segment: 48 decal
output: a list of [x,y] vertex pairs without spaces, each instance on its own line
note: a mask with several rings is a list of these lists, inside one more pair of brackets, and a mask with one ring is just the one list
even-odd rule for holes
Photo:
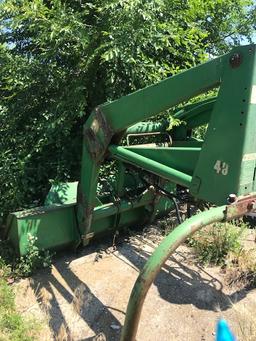
[[215,170],[217,174],[223,175],[227,175],[229,170],[229,165],[225,162],[218,160],[217,160],[214,166],[214,170]]

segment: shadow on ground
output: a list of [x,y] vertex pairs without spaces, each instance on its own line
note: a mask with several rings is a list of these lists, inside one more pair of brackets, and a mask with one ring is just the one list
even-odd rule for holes
[[[71,332],[66,321],[57,299],[52,288],[53,287],[58,291],[66,302],[73,306],[74,312],[78,314],[87,324],[93,332],[97,335],[101,333],[105,335],[107,340],[115,340],[121,329],[121,326],[119,322],[111,312],[114,308],[106,306],[94,295],[86,283],[82,282],[69,267],[69,263],[74,259],[74,255],[69,255],[57,260],[54,264],[54,266],[61,275],[68,286],[69,291],[57,278],[47,271],[41,272],[33,277],[30,282],[38,302],[42,310],[47,313],[49,320],[49,325],[54,335],[54,339],[67,341],[72,340]],[[40,293],[45,291],[46,290],[50,299],[46,301]],[[119,331],[108,328],[112,324],[119,327]],[[94,340],[93,336],[78,341],[87,341]],[[91,249],[91,253],[95,250]]]
[[[159,273],[154,282],[158,289],[160,296],[167,301],[173,304],[177,304],[182,305],[187,304],[191,304],[199,309],[215,311],[225,311],[233,304],[245,298],[248,290],[244,289],[238,290],[230,295],[224,294],[222,290],[224,285],[215,277],[205,270],[198,264],[194,264],[193,268],[186,264],[187,260],[183,253],[175,252],[171,258],[172,266],[165,264]],[[122,255],[140,269],[142,268],[150,255],[150,253],[144,251],[139,248],[133,247],[132,248],[122,247],[119,251]]]
[[[31,280],[31,285],[34,291],[41,309],[47,312],[49,319],[49,325],[54,334],[56,340],[64,329],[66,334],[64,340],[72,340],[70,331],[61,308],[52,288],[54,287],[61,295],[66,302],[73,305],[74,309],[96,335],[100,333],[104,333],[107,340],[119,340],[121,328],[120,323],[113,314],[113,308],[104,305],[92,292],[88,285],[79,279],[75,273],[70,269],[69,263],[76,258],[70,255],[59,258],[54,265],[68,286],[68,290],[55,276],[46,271],[36,275]],[[186,264],[186,257],[182,253],[176,252],[171,259],[172,266],[165,264],[154,282],[157,287],[160,297],[173,304],[182,305],[191,304],[199,309],[215,311],[219,310],[223,311],[228,309],[233,302],[239,301],[245,297],[247,293],[246,289],[241,290],[229,295],[225,295],[222,290],[224,288],[219,280],[208,273],[198,265],[191,267]],[[150,253],[142,250],[140,247],[123,243],[113,255],[133,268],[141,269],[150,255]],[[42,296],[36,293],[46,290],[50,295],[50,299],[45,303]],[[97,251],[96,247],[90,247],[86,253]],[[79,341],[89,341],[94,340],[94,338],[90,337]],[[115,331],[110,328],[111,323],[116,326]],[[84,251],[79,257],[85,255]]]

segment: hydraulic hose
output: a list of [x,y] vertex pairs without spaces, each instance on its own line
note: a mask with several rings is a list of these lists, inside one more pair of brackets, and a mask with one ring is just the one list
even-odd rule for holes
[[169,257],[178,247],[181,244],[191,235],[201,228],[212,223],[224,220],[225,217],[226,205],[222,206],[205,211],[186,220],[171,232],[161,243],[148,260],[139,275],[132,290],[127,308],[125,321],[121,337],[121,341],[135,341],[141,313],[145,298],[150,287],[163,265]]

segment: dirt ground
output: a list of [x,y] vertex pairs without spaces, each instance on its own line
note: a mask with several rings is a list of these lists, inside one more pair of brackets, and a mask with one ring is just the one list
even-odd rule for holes
[[[120,244],[115,251],[108,247],[107,252],[98,251],[106,249],[109,245],[97,245],[86,248],[78,255],[71,254],[58,256],[51,271],[43,270],[31,278],[22,280],[14,285],[17,294],[16,299],[19,310],[25,315],[33,316],[42,322],[43,327],[39,340],[59,340],[92,341],[96,335],[103,333],[108,341],[113,340],[119,340],[121,329],[124,322],[126,308],[131,290],[140,270],[156,246],[154,242],[139,235],[132,238],[132,241]],[[191,253],[190,249],[185,246],[181,246],[165,265],[151,287],[145,301],[136,341],[159,341],[176,340],[203,341],[214,340],[216,320],[220,317],[225,317],[236,332],[239,318],[236,311],[243,307],[254,304],[256,297],[256,290],[236,289],[230,289],[225,286],[223,276],[219,268],[203,268],[197,264]]]

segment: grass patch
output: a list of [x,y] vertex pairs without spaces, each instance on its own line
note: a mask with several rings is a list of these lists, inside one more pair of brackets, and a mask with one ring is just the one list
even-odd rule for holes
[[205,264],[220,265],[224,271],[225,275],[225,280],[228,285],[237,287],[256,286],[256,248],[246,249],[244,245],[243,240],[248,230],[248,225],[244,223],[238,222],[238,224],[226,223],[219,223],[213,224],[199,231],[189,239],[189,245],[192,246],[199,261]]
[[8,285],[4,279],[0,279],[0,341],[32,341],[36,340],[36,336],[39,327],[32,321],[26,320],[16,311],[14,299],[14,294],[12,288]]
[[189,240],[189,245],[192,246],[197,256],[201,262],[205,264],[224,265],[226,260],[227,255],[231,252],[238,255],[242,248],[241,238],[245,231],[247,227],[244,223],[240,226],[237,226],[230,223],[215,223],[199,231],[192,236]]
[[43,267],[50,267],[52,262],[50,253],[47,251],[40,251],[36,245],[36,239],[31,236],[29,240],[29,247],[27,256],[17,257],[12,248],[6,241],[0,241],[0,341],[30,341],[37,340],[37,335],[40,328],[38,323],[24,318],[16,310],[14,298],[14,293],[11,287],[7,283],[11,283],[16,278],[29,276],[37,269]]
[[230,252],[227,257],[226,264],[226,277],[227,283],[231,286],[237,286],[235,287],[243,286],[241,287],[248,286],[254,286],[256,283],[256,250],[254,249],[244,250],[246,249],[241,249],[238,253]]
[[237,318],[236,327],[236,335],[238,340],[249,341],[255,341],[256,339],[256,329],[255,310],[256,306],[255,304],[249,305],[234,304],[233,307],[236,312],[236,320]]

